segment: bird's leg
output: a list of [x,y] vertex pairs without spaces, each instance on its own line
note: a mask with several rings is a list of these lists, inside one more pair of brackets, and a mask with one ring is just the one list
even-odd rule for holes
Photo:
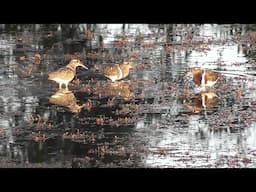
[[68,91],[68,83],[65,83],[65,90]]
[[59,83],[59,89],[63,88],[62,87],[62,83]]
[[205,69],[202,75],[201,83],[202,84],[200,85],[204,87],[206,82],[205,81]]

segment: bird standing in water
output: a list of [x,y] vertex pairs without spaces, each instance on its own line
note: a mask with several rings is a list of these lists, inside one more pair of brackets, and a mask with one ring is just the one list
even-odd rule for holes
[[204,69],[196,68],[192,68],[186,73],[185,78],[191,76],[193,77],[193,81],[194,83],[202,88],[211,87],[213,87],[216,83],[220,77],[220,73],[213,71]]
[[99,65],[95,65],[95,68],[100,71],[100,72],[104,74],[104,76],[108,78],[113,82],[126,78],[129,74],[129,70],[132,68],[132,64],[129,62],[125,62],[121,64],[111,64]]
[[63,84],[65,85],[65,89],[68,90],[68,83],[73,80],[74,76],[75,78],[76,71],[76,67],[80,66],[86,69],[89,69],[84,65],[82,64],[80,60],[74,59],[70,61],[69,64],[64,67],[61,68],[53,72],[49,73],[49,78],[47,79],[52,80],[58,83],[59,83],[59,89],[61,89]]

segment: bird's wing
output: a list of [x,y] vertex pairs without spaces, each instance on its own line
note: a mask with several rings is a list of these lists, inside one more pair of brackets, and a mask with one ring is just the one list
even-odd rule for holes
[[64,78],[73,79],[74,77],[74,71],[70,69],[65,67],[66,68],[61,68],[58,70],[50,73],[49,75],[49,79],[52,79],[57,77],[59,78],[66,79]]
[[207,71],[206,74],[205,79],[206,77],[206,81],[216,81],[219,77],[219,73],[211,71]]
[[120,74],[119,66],[117,65],[110,65],[112,66],[107,66],[103,68],[102,72],[107,76],[119,76]]

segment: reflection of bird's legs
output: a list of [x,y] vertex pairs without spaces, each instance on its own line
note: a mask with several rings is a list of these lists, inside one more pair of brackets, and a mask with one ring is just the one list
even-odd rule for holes
[[202,105],[204,109],[204,115],[207,120],[207,112],[206,108],[205,99],[206,96],[202,96]]

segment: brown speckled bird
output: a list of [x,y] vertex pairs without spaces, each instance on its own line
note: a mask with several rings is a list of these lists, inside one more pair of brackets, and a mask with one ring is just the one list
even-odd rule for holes
[[59,83],[59,89],[61,89],[63,83],[65,86],[66,90],[68,90],[68,83],[73,80],[74,76],[75,78],[76,71],[76,67],[80,66],[86,69],[88,69],[87,67],[82,64],[80,60],[74,59],[70,61],[69,64],[64,67],[61,68],[55,71],[50,73],[48,79],[51,80],[55,81],[55,82]]
[[220,73],[213,71],[204,69],[196,68],[192,68],[186,73],[185,77],[192,76],[193,78],[193,82],[197,85],[203,88],[208,87],[213,87],[216,83],[218,80],[220,76]]
[[129,62],[125,62],[121,64],[111,64],[95,65],[95,68],[105,75],[105,77],[109,78],[112,82],[126,78],[129,74],[129,70],[132,68],[132,64]]

